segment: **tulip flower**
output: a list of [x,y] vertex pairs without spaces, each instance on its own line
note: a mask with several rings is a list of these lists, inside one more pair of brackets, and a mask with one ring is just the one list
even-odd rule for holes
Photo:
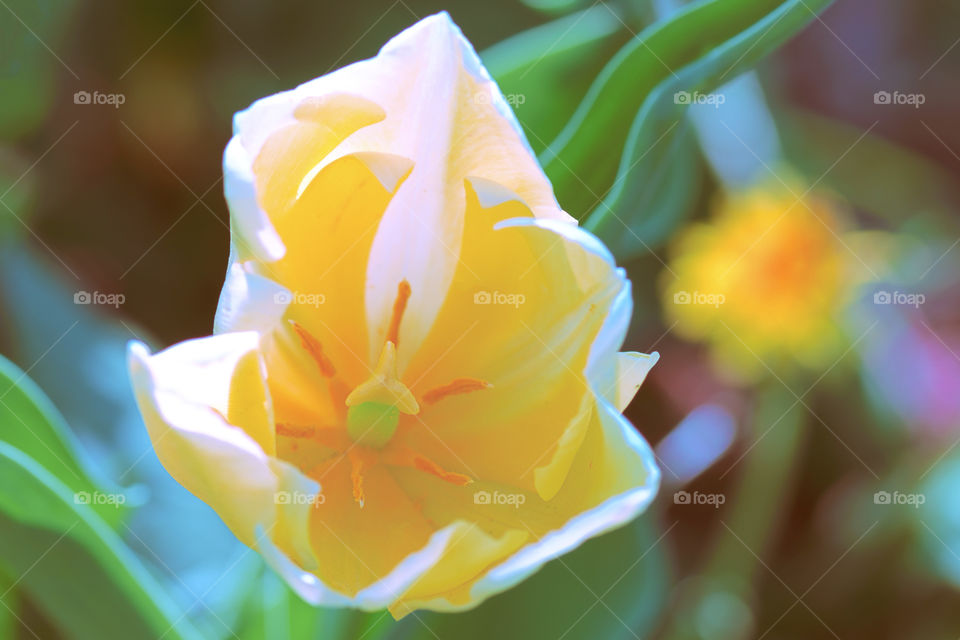
[[259,101],[238,115],[224,158],[225,190],[231,217],[231,257],[212,336],[184,342],[154,355],[137,342],[128,351],[132,381],[156,453],[171,475],[217,512],[240,540],[259,551],[303,598],[316,605],[390,609],[397,618],[419,608],[449,611],[465,609],[521,581],[548,561],[642,513],[656,492],[660,476],[648,445],[621,414],[658,356],[619,352],[631,315],[631,285],[603,245],[561,210],[512,113],[467,41],[445,13],[425,19],[392,39],[377,56]]

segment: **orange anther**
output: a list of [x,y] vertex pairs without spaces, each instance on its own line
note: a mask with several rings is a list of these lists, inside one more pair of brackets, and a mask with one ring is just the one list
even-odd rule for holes
[[431,474],[447,482],[460,486],[464,486],[472,483],[472,479],[465,475],[448,471],[429,459],[420,455],[415,454],[413,457],[413,467]]
[[392,342],[395,346],[399,346],[398,339],[400,324],[412,291],[409,282],[404,279],[398,285],[398,289],[397,296],[394,302],[390,322],[386,336],[386,341]]
[[364,456],[354,448],[352,448],[346,453],[351,465],[352,494],[356,503],[363,509],[365,498],[363,483],[363,473],[366,465]]
[[322,345],[310,332],[297,322],[290,320],[289,322],[299,337],[302,346],[312,357],[316,363],[321,373],[324,377],[331,378],[337,374],[333,364],[323,351]]
[[447,384],[437,387],[426,392],[423,396],[423,402],[426,404],[433,404],[448,396],[466,393],[491,388],[492,386],[489,382],[474,378],[458,378]]
[[309,438],[315,435],[316,429],[311,426],[295,425],[287,423],[276,423],[276,431],[277,435],[294,438]]

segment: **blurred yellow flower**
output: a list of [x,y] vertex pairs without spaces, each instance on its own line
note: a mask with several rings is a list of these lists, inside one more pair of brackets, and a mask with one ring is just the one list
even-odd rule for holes
[[796,196],[780,185],[755,188],[725,196],[708,222],[691,225],[677,240],[668,271],[663,274],[664,309],[669,323],[675,323],[675,332],[688,339],[707,342],[718,369],[736,380],[752,381],[768,371],[797,364],[814,369],[829,364],[829,359],[836,356],[843,337],[838,320],[851,288],[849,251],[844,246],[838,208],[830,201],[813,195]]
[[655,495],[660,476],[648,446],[621,414],[657,357],[619,352],[631,316],[630,284],[604,247],[560,209],[504,99],[455,25],[443,13],[421,21],[389,42],[377,57],[257,102],[235,118],[235,135],[225,151],[225,188],[232,220],[231,261],[212,336],[184,342],[153,356],[138,342],[130,347],[130,368],[140,407],[157,454],[174,478],[214,508],[240,539],[255,548],[312,604],[384,608],[400,616],[414,609],[465,609],[533,574],[545,562],[638,515]]

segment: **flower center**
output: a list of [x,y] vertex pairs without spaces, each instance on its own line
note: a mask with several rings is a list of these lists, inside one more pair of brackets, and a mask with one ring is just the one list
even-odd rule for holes
[[[311,440],[336,453],[319,464],[305,460],[303,465],[318,473],[344,460],[349,461],[354,500],[362,507],[364,503],[364,472],[370,465],[382,463],[418,469],[449,483],[464,485],[473,481],[469,476],[446,470],[435,462],[411,450],[402,444],[388,446],[397,431],[401,414],[415,416],[420,412],[421,404],[432,405],[446,397],[491,388],[488,382],[474,378],[457,378],[446,384],[426,391],[418,402],[411,390],[398,376],[397,353],[400,325],[411,294],[410,284],[404,279],[399,284],[386,337],[375,367],[368,378],[347,394],[333,363],[323,350],[321,343],[305,328],[294,321],[289,321],[302,345],[315,362],[321,375],[330,380],[332,397],[344,398],[346,408],[346,437],[334,427],[323,428],[276,423],[276,435],[296,440]],[[334,391],[338,384],[341,391]]]
[[396,406],[377,402],[365,402],[349,407],[347,415],[347,432],[351,439],[356,443],[377,449],[381,449],[392,437],[399,423],[399,410]]
[[394,304],[385,342],[376,366],[368,379],[359,385],[347,396],[345,403],[348,407],[347,420],[347,432],[354,442],[379,449],[389,442],[399,425],[399,414],[416,415],[420,409],[419,404],[408,387],[399,379],[397,368],[397,346],[400,325],[411,291],[409,283],[404,279],[398,286],[398,293]]

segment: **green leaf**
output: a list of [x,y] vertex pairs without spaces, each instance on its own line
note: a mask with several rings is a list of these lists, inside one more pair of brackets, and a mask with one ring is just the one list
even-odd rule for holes
[[[63,418],[43,392],[25,373],[4,357],[0,355],[0,442],[5,442],[25,453],[55,476],[79,499],[89,499],[95,511],[112,526],[117,526],[124,516],[124,508],[112,503],[100,502],[94,497],[107,495],[99,483],[94,481],[92,473]],[[124,496],[114,489],[110,495]]]
[[70,488],[26,454],[6,443],[0,443],[0,562],[16,579],[17,588],[33,602],[66,638],[198,638],[132,553],[89,505],[76,503]]
[[610,58],[632,35],[612,10],[602,5],[595,5],[590,8],[517,34],[483,51],[481,55],[484,63],[510,103],[534,151],[540,153],[561,130],[585,95],[592,81]]
[[577,7],[585,4],[585,0],[521,0],[522,3],[533,9],[550,14],[557,14],[566,12],[572,10]]
[[57,277],[63,271],[43,254],[8,243],[0,248],[0,305],[3,309],[9,355],[30,368],[30,373],[62,411],[71,429],[103,475],[127,486],[135,486],[147,502],[131,511],[120,533],[143,562],[162,578],[165,591],[189,613],[190,621],[207,636],[221,633],[238,618],[246,584],[258,569],[259,559],[237,540],[213,510],[177,483],[158,461],[137,407],[127,372],[125,343],[134,338],[153,343],[131,320],[118,321],[112,308],[106,313],[95,305],[74,305],[74,294],[81,286],[69,276],[67,285]]
[[566,640],[615,640],[620,638],[649,637],[668,596],[667,563],[664,549],[652,515],[646,515],[631,524],[586,543],[576,550],[549,563],[535,575],[516,587],[487,601],[474,610],[457,614],[417,613],[418,619],[409,624],[409,638],[455,638],[463,640],[496,638],[502,640],[562,637]]
[[[380,636],[372,632],[365,635],[363,631],[357,632],[373,615],[350,609],[338,609],[315,607],[303,601],[273,570],[262,564],[262,571],[252,583],[253,587],[245,597],[243,610],[244,614],[237,632],[240,640],[271,640],[275,638],[348,638],[363,637],[367,640],[377,640]],[[387,613],[386,618],[392,620]]]
[[[660,216],[675,218],[683,211],[673,211],[659,202],[639,202],[640,196],[654,189],[655,179],[661,179],[656,169],[677,153],[677,144],[672,138],[685,132],[681,123],[686,105],[675,100],[676,91],[708,91],[744,71],[811,21],[832,0],[705,0],[686,7],[667,20],[653,24],[624,46],[602,71],[571,120],[539,158],[554,184],[560,205],[581,219],[596,208],[588,227],[611,243],[623,235],[623,225],[639,226],[644,219]],[[626,246],[617,241],[619,256],[640,253],[646,244],[652,246],[663,239],[665,224],[659,223],[648,237],[630,235]],[[662,202],[678,202],[677,195],[668,190]],[[659,205],[668,213],[658,212]]]
[[[693,209],[699,198],[701,185],[704,179],[699,149],[692,125],[682,117],[661,135],[661,139],[644,153],[636,146],[643,143],[643,134],[629,136],[625,158],[636,158],[619,176],[605,199],[599,203],[596,213],[587,219],[584,226],[602,239],[621,262],[629,261],[650,252],[666,238]],[[642,165],[648,173],[642,176],[636,174],[635,167]],[[645,123],[637,119],[634,129],[641,128]],[[653,158],[657,162],[645,163],[647,157]]]

